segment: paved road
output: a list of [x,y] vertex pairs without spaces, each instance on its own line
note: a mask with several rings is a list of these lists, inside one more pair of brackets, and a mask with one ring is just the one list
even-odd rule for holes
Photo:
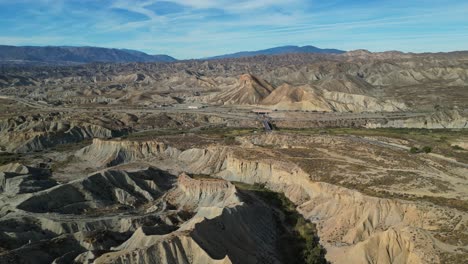
[[[227,119],[248,120],[252,121],[258,116],[251,112],[254,106],[210,106],[198,109],[188,109],[189,104],[183,104],[172,107],[156,108],[134,107],[127,106],[123,107],[116,106],[95,106],[91,107],[77,106],[66,107],[62,106],[53,106],[22,98],[0,95],[0,99],[5,99],[14,100],[30,107],[46,111],[81,112],[87,112],[108,111],[124,113],[183,113],[187,114],[194,113],[219,117]],[[427,113],[404,112],[388,113],[328,113],[306,112],[284,111],[272,112],[271,117],[278,121],[286,121],[297,122],[317,120],[322,121],[331,121],[357,119],[363,119],[404,118],[427,115]]]

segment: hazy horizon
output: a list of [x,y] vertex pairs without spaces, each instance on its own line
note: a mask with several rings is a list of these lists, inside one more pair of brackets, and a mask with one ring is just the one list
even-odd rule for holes
[[133,2],[114,0],[105,1],[47,0],[32,1],[22,0],[14,2],[0,0],[0,44],[22,46],[88,46],[137,50],[152,54],[166,54],[179,59],[200,58],[244,51],[260,50],[279,46],[294,45],[301,46],[310,45],[322,48],[331,48],[345,50],[365,49],[375,52],[380,51],[397,50],[405,52],[439,52],[465,50],[468,42],[468,19],[465,15],[468,11],[468,4],[452,0],[448,1],[378,1],[334,1],[323,4],[316,1],[294,0],[287,2],[276,0],[244,1],[221,1],[207,0],[185,1],[181,0],[153,1],[137,1]]

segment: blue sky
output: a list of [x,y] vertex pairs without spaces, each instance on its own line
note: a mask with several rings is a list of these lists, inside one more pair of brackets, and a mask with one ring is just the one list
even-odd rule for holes
[[312,45],[324,48],[335,48],[347,50],[366,49],[373,51],[398,50],[410,52],[468,50],[468,1],[442,0],[358,0],[354,1],[278,0],[165,0],[126,1],[120,0],[0,0],[0,45],[51,45],[94,46],[135,49],[152,54],[167,54],[180,59],[197,58],[240,51],[261,49],[284,45]]

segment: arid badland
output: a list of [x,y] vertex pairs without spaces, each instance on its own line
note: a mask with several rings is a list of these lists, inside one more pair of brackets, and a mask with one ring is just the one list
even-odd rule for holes
[[413,54],[397,52],[372,53],[360,50],[338,54],[293,54],[226,59],[136,63],[97,63],[73,65],[8,65],[0,67],[0,263],[390,263],[468,263],[468,52]]

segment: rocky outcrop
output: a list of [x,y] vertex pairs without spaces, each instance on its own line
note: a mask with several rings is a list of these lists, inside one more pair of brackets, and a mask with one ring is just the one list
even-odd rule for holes
[[217,103],[221,103],[227,105],[233,104],[240,105],[254,105],[259,103],[271,93],[274,89],[269,83],[254,76],[249,74],[244,74],[239,77],[239,79],[236,84],[223,88],[223,91],[213,97],[208,99],[209,102]]
[[94,139],[93,144],[78,151],[76,155],[93,163],[97,166],[112,166],[138,160],[160,157],[166,157],[177,156],[180,152],[180,151],[171,147],[166,145],[165,143],[151,140],[145,141],[113,140]]
[[224,161],[228,152],[226,147],[207,147],[206,149],[198,148],[191,148],[183,151],[173,147],[161,141],[155,140],[136,140],[138,141],[116,139],[108,140],[98,139],[94,139],[93,144],[76,152],[76,156],[92,164],[97,167],[107,167],[132,162],[146,160],[164,160],[169,162],[170,166],[182,166],[186,171],[208,175],[220,170],[224,165]]
[[[209,255],[206,251],[189,236],[180,235],[149,242],[150,246],[128,249],[106,254],[96,259],[92,259],[92,263],[174,263],[196,263],[219,264],[229,264],[233,263],[226,254],[223,259],[215,259]],[[136,234],[142,231],[137,231],[133,239],[138,239],[147,240],[152,238],[145,234]],[[76,260],[83,261],[83,257],[79,256]]]
[[0,193],[10,196],[23,193],[30,193],[40,191],[54,186],[57,184],[55,180],[50,179],[50,171],[46,169],[35,168],[26,166],[18,163],[11,163],[0,167]]
[[187,208],[202,207],[208,206],[222,208],[240,204],[240,200],[236,193],[236,188],[229,182],[223,180],[215,179],[196,180],[191,178],[185,174],[179,175],[177,188],[169,193],[167,197],[169,202],[180,207]]
[[[283,256],[279,253],[280,233],[284,230],[274,210],[250,194],[240,194],[232,183],[219,179],[194,179],[184,174],[180,175],[177,181],[168,173],[152,168],[143,169],[132,166],[121,166],[89,175],[85,178],[37,192],[8,199],[8,205],[0,210],[0,224],[7,233],[0,233],[0,242],[8,246],[0,256],[0,262],[45,263],[236,263],[280,263]],[[20,170],[18,166],[10,166],[6,169]],[[7,197],[2,196],[2,202]]]
[[167,234],[162,234],[155,229],[147,228],[140,228],[123,244],[113,249],[113,252],[105,254],[95,260],[96,263],[201,263],[280,263],[280,257],[276,245],[278,238],[277,228],[272,211],[254,201],[247,204],[240,199],[234,186],[227,181],[216,179],[192,179],[183,173],[179,178],[177,187],[168,194],[167,198],[170,203],[174,203],[186,210],[193,210],[197,212],[191,220],[185,223],[177,231]]
[[61,115],[56,113],[52,113],[47,115],[37,115],[0,120],[0,145],[6,151],[23,153],[36,151],[46,149],[60,144],[75,143],[88,139],[97,138],[104,138],[113,137],[126,134],[128,131],[124,128],[120,129],[116,129],[79,120],[61,120]]
[[146,171],[140,171],[136,173],[110,170],[97,173],[89,176],[85,178],[51,188],[37,193],[32,197],[19,204],[18,208],[28,211],[37,213],[44,212],[54,212],[78,214],[95,209],[100,209],[111,206],[118,205],[136,207],[146,202],[153,201],[165,192],[172,187],[171,176],[158,170],[150,169]]

